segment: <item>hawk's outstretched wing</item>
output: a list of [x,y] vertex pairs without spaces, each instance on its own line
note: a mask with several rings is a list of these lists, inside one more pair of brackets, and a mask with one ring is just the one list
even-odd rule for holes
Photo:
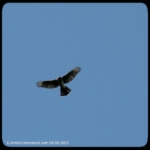
[[73,80],[77,74],[77,73],[81,71],[81,68],[79,67],[77,67],[75,68],[62,77],[64,83],[67,83]]
[[50,88],[55,88],[59,86],[59,84],[57,80],[50,80],[48,81],[40,81],[36,83],[38,84],[35,84],[39,87]]

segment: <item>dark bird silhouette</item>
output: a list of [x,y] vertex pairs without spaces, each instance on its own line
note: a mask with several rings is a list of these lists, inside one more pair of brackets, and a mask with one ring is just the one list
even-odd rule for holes
[[80,73],[81,69],[80,67],[77,67],[75,68],[69,72],[65,75],[61,77],[60,76],[56,79],[54,80],[40,81],[35,84],[39,87],[50,88],[50,89],[55,88],[59,86],[60,86],[60,96],[64,96],[68,95],[71,91],[72,90],[65,85],[67,83],[68,83],[73,80],[78,73],[79,71]]

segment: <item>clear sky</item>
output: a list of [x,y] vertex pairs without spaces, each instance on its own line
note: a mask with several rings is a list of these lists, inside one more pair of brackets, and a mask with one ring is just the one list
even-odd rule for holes
[[[148,14],[146,5],[142,3],[105,3],[76,3],[72,4],[66,3],[32,3],[8,3],[4,5],[2,12],[2,138],[4,145],[9,146],[102,146],[106,147],[115,146],[143,146],[147,143],[148,133]],[[52,89],[38,88],[36,85],[37,81],[54,79],[65,74],[72,69],[77,66],[81,67],[81,71],[72,82],[66,84],[72,91],[66,96],[60,97],[60,88]]]

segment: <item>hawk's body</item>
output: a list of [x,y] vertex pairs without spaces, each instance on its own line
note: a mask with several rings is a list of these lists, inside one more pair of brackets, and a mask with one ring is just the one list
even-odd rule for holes
[[66,85],[65,87],[65,83],[67,83],[73,80],[77,74],[77,73],[81,71],[81,68],[79,67],[77,67],[75,68],[62,77],[58,77],[57,79],[53,80],[43,81],[37,82],[37,86],[39,87],[50,88],[55,88],[59,86],[60,86],[60,88],[61,94],[59,95],[63,96],[68,95],[70,93],[71,89],[69,89]]

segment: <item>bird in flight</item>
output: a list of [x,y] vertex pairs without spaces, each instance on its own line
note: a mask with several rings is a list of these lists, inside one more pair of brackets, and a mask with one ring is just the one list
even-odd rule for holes
[[77,74],[81,71],[81,68],[79,67],[77,67],[75,68],[63,76],[62,77],[58,76],[58,78],[53,80],[41,81],[40,81],[35,84],[39,87],[50,88],[50,89],[55,88],[59,86],[60,86],[60,96],[64,96],[68,95],[71,91],[72,90],[65,85],[67,83],[68,83],[74,79]]

